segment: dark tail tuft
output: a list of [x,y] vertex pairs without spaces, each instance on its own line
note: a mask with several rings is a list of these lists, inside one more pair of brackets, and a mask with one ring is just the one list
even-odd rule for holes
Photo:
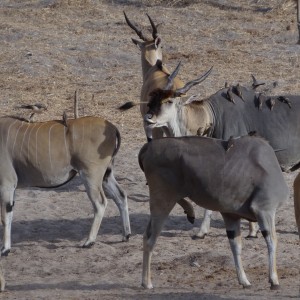
[[129,109],[135,106],[136,104],[134,102],[130,101],[128,102],[127,102],[119,107],[118,109],[122,111],[124,111]]

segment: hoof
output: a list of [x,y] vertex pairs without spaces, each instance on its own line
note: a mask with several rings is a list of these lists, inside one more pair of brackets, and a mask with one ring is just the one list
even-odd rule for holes
[[243,288],[246,289],[251,289],[251,285],[243,285]]
[[252,236],[254,235],[249,235],[244,238],[249,239],[255,239],[259,237],[256,235]]
[[200,236],[198,235],[193,235],[192,238],[193,240],[204,239],[207,234],[205,234]]
[[96,243],[94,242],[90,242],[92,243],[85,244],[81,247],[83,248],[90,248]]
[[153,285],[151,284],[146,284],[142,283],[141,286],[146,289],[153,289]]
[[194,224],[195,220],[195,217],[192,217],[187,215],[187,217],[188,221],[192,224]]
[[271,284],[270,289],[273,290],[280,290],[280,285],[278,284],[274,285],[276,284]]
[[9,252],[10,254],[10,249],[6,250],[2,249],[1,254],[1,256],[8,256]]
[[131,234],[126,235],[125,237],[123,237],[122,241],[124,242],[128,242],[130,238]]

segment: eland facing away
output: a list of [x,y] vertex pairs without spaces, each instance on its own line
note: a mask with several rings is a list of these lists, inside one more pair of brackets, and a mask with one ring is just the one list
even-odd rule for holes
[[188,197],[198,205],[207,209],[221,212],[225,223],[227,234],[233,255],[239,283],[244,287],[249,287],[250,283],[247,278],[242,265],[241,252],[242,253],[240,223],[241,218],[258,222],[268,248],[269,262],[269,281],[272,289],[277,289],[279,285],[276,267],[276,255],[277,241],[275,229],[275,212],[288,198],[288,188],[273,150],[271,146],[262,138],[247,136],[226,141],[203,137],[196,137],[168,137],[161,139],[156,139],[142,147],[139,154],[139,164],[144,173],[149,186],[150,200],[150,218],[143,239],[143,266],[142,285],[146,288],[152,288],[151,275],[150,269],[152,252],[163,225],[169,214],[178,200],[184,197]]
[[93,205],[94,217],[89,235],[83,247],[89,247],[94,244],[104,213],[107,203],[107,197],[112,198],[120,211],[123,227],[123,241],[128,240],[131,233],[128,210],[127,198],[126,194],[117,182],[113,173],[113,160],[119,149],[121,140],[118,129],[108,121],[99,117],[86,117],[75,119],[68,119],[66,125],[61,121],[51,121],[36,123],[29,123],[15,117],[0,117],[0,198],[2,223],[4,227],[3,236],[3,246],[1,250],[1,255],[7,255],[11,247],[11,226],[13,211],[15,189],[21,187],[33,187],[48,188],[60,186],[68,182],[78,173],[84,184],[88,196]]
[[[148,105],[148,111],[143,120],[148,124],[149,129],[163,126],[167,126],[170,132],[175,136],[204,135],[215,138],[227,140],[231,137],[235,137],[245,135],[251,132],[255,132],[267,140],[276,152],[276,156],[283,171],[292,171],[297,170],[300,166],[300,96],[295,95],[281,96],[266,96],[256,92],[255,89],[248,89],[239,85],[232,87],[222,89],[206,99],[198,101],[195,97],[191,97],[187,100],[178,96],[182,96],[180,90],[170,91],[167,86],[163,89],[159,89],[151,93],[151,98]],[[202,238],[208,233],[210,222],[211,211],[206,211],[205,216],[200,229],[196,236]],[[255,237],[257,233],[256,227],[252,224],[249,237]],[[300,233],[300,204],[299,208],[296,212],[296,219]],[[174,72],[169,76],[170,80],[177,74],[179,68],[176,68]],[[300,190],[295,197],[299,194],[295,201],[300,203]],[[228,97],[228,89],[230,92],[230,100]]]

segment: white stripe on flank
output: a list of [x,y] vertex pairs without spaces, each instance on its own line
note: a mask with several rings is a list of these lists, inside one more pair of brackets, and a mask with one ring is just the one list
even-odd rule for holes
[[8,130],[7,134],[6,147],[8,150],[8,140],[10,136],[10,130],[13,125],[18,121],[20,120],[16,119],[13,123],[10,124]]
[[83,121],[83,125],[82,130],[83,130],[81,140],[80,153],[81,153],[82,148],[84,144],[85,136],[85,125]]
[[20,129],[24,124],[23,120],[22,122],[21,120],[21,124],[18,128],[15,138],[13,145],[12,152],[13,154],[15,146],[19,132]]
[[20,153],[22,153],[23,145],[27,131],[29,128],[30,127],[29,124],[26,123],[27,127],[23,135],[23,138],[20,150]]
[[36,153],[36,165],[39,166],[38,159],[38,132],[40,129],[45,123],[43,123],[37,128],[36,133],[36,149],[35,147]]
[[27,146],[27,157],[30,161],[29,153],[30,143],[31,134],[36,125],[37,124],[33,124],[29,133],[28,141]]
[[64,126],[64,138],[65,148],[67,163],[69,159],[69,153],[67,144],[66,135],[67,127]]
[[48,132],[49,146],[49,158],[51,169],[53,169],[52,161],[51,156],[51,131],[53,127],[59,125],[58,123],[51,125]]

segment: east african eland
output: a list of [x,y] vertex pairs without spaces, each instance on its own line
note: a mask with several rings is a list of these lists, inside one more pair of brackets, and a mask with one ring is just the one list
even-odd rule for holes
[[[191,98],[187,101],[179,97],[184,96],[180,89],[174,91],[168,90],[168,86],[164,89],[158,89],[151,93],[151,98],[148,105],[148,111],[144,118],[149,128],[154,128],[163,126],[167,126],[169,130],[174,136],[203,135],[226,140],[230,138],[245,135],[251,132],[256,132],[267,140],[276,152],[276,156],[283,171],[294,171],[300,167],[300,96],[295,95],[277,96],[266,96],[255,91],[255,89],[248,89],[240,85],[222,89],[206,99],[198,100]],[[207,234],[209,229],[211,211],[206,211],[205,216],[200,229],[196,236],[202,238]],[[256,227],[252,224],[249,237],[255,237],[257,233]],[[300,210],[296,210],[296,220],[298,220],[298,228],[300,228]],[[169,77],[170,82],[178,71],[178,66]],[[228,96],[228,90],[231,91],[231,100]]]
[[149,186],[150,200],[150,218],[143,239],[143,264],[142,285],[146,288],[152,288],[151,275],[150,269],[152,252],[163,225],[177,201],[183,197],[188,197],[198,205],[207,209],[221,212],[225,223],[227,234],[233,255],[239,283],[245,288],[251,285],[247,278],[243,268],[241,256],[242,251],[240,225],[241,218],[258,222],[268,248],[269,260],[269,281],[272,289],[277,289],[279,285],[276,267],[276,257],[277,239],[275,229],[275,214],[277,209],[287,200],[289,191],[272,147],[266,141],[261,138],[249,136],[233,139],[229,142],[205,137],[196,137],[168,137],[161,139],[156,139],[142,147],[139,154],[139,165],[144,172]]
[[120,211],[123,227],[123,241],[128,240],[131,232],[129,220],[127,200],[126,194],[116,181],[113,172],[113,160],[119,149],[121,140],[118,129],[108,121],[99,117],[84,117],[76,119],[68,119],[66,125],[61,121],[51,121],[35,123],[29,123],[15,117],[0,117],[0,198],[2,223],[4,227],[3,238],[3,246],[1,250],[1,255],[7,255],[11,247],[11,227],[13,211],[15,189],[21,187],[31,187],[48,188],[60,186],[68,182],[78,173],[81,177],[94,210],[94,218],[88,238],[82,247],[89,247],[94,244],[104,213],[107,203],[107,197],[112,198]]

